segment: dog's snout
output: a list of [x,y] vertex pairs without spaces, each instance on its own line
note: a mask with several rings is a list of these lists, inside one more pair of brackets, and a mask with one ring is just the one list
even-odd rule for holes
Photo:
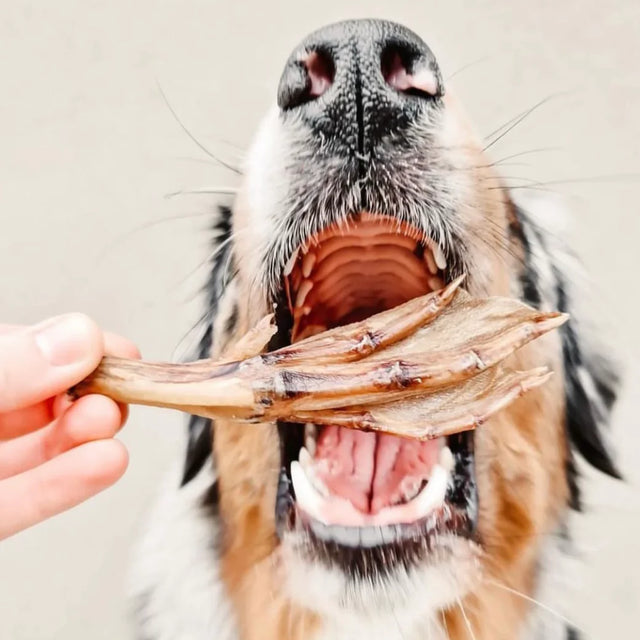
[[345,145],[354,152],[368,153],[386,135],[415,124],[424,110],[442,95],[441,77],[434,57],[428,46],[412,31],[396,23],[374,20],[358,20],[334,24],[313,33],[293,52],[285,67],[278,90],[278,105],[284,113],[294,112],[326,138]]

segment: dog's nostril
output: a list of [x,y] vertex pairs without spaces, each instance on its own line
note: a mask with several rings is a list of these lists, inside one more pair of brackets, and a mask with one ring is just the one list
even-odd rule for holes
[[281,109],[286,110],[314,100],[324,94],[332,86],[335,75],[335,66],[332,58],[326,51],[315,50],[308,53],[303,59],[290,62],[282,77],[278,93],[278,103]]
[[381,57],[381,71],[385,81],[389,86],[399,92],[426,98],[431,98],[437,95],[439,91],[438,80],[436,74],[420,56],[408,49],[404,49],[396,45],[392,45],[385,48]]
[[313,51],[304,62],[306,67],[309,79],[309,85],[308,90],[310,98],[320,97],[330,86],[333,82],[335,74],[335,69],[333,61],[327,54],[319,51]]

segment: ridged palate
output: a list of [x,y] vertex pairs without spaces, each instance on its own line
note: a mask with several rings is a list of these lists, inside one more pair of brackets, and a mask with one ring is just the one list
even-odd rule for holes
[[292,340],[300,340],[330,328],[362,319],[444,286],[438,263],[443,264],[444,254],[430,238],[423,243],[417,230],[395,220],[364,213],[356,224],[339,225],[323,230],[294,253],[285,270],[286,289],[293,319]]

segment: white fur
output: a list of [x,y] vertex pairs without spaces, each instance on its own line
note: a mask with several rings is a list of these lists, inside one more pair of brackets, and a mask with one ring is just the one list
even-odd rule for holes
[[249,219],[247,232],[252,237],[248,244],[256,249],[252,254],[243,256],[243,263],[239,267],[252,277],[261,271],[263,254],[274,233],[277,219],[286,198],[288,186],[285,177],[290,145],[286,129],[282,125],[277,107],[274,105],[264,118],[257,132],[246,159],[245,189],[247,200]]
[[575,590],[574,578],[578,574],[577,565],[579,561],[571,542],[565,535],[548,535],[542,546],[539,557],[537,583],[532,599],[525,598],[531,602],[531,609],[522,634],[522,640],[566,640],[568,626],[575,626],[567,616],[566,605],[569,593]]
[[309,564],[296,553],[296,546],[290,536],[283,541],[283,555],[286,573],[285,589],[291,600],[317,613],[323,621],[322,632],[317,640],[350,640],[356,638],[370,638],[376,640],[411,640],[427,636],[435,640],[446,637],[442,628],[440,611],[443,607],[455,605],[479,579],[478,551],[471,543],[453,536],[443,536],[438,542],[440,553],[434,552],[429,565],[408,571],[398,569],[393,577],[376,583],[362,580],[355,582],[347,577],[344,572],[327,568],[319,563]]
[[220,578],[217,552],[218,522],[202,505],[202,497],[214,480],[212,465],[209,461],[203,470],[185,487],[179,488],[179,473],[177,467],[168,477],[159,501],[151,515],[145,535],[137,548],[132,572],[130,593],[132,597],[141,639],[156,640],[236,640],[237,636],[234,615]]

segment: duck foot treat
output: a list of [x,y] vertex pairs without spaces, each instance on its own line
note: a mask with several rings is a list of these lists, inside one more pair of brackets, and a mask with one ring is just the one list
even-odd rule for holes
[[460,288],[461,277],[445,287],[358,322],[325,331],[273,352],[263,352],[275,330],[271,317],[265,318],[233,347],[233,351],[224,361],[204,360],[185,364],[149,363],[106,356],[96,371],[71,391],[76,397],[97,392],[120,402],[167,407],[210,418],[224,417],[248,423],[278,420],[379,431],[413,439],[426,440],[475,428],[521,395],[545,382],[552,373],[546,367],[514,372],[502,362],[522,346],[566,322],[567,314],[537,311],[516,300],[501,297],[473,298]]

